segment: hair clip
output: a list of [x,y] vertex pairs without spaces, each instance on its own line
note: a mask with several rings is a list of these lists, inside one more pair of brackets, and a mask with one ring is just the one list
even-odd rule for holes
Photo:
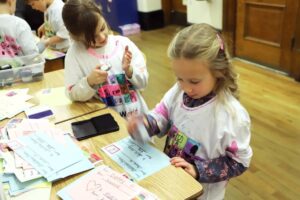
[[217,36],[220,46],[220,49],[224,51],[224,44],[222,39],[219,35],[218,33]]

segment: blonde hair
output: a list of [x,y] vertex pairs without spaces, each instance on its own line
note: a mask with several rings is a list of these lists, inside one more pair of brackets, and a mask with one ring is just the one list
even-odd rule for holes
[[168,48],[168,54],[169,58],[174,59],[182,58],[189,59],[199,59],[208,62],[210,69],[212,73],[216,78],[216,85],[214,89],[214,93],[216,93],[217,97],[221,102],[226,103],[227,96],[232,95],[236,98],[238,98],[238,94],[237,75],[232,66],[229,60],[229,55],[225,46],[224,40],[219,32],[211,26],[207,24],[201,23],[203,24],[195,24],[190,26],[183,29],[175,35]]

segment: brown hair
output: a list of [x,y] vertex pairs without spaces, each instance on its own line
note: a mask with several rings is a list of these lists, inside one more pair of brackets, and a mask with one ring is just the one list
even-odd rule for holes
[[6,0],[0,0],[0,3],[6,3],[8,1]]
[[195,24],[185,28],[176,34],[169,46],[168,51],[168,56],[172,59],[182,58],[191,59],[200,59],[204,61],[208,61],[210,69],[217,80],[216,85],[213,91],[223,100],[229,94],[231,94],[237,98],[238,98],[238,94],[237,75],[229,61],[229,55],[225,46],[225,42],[220,33],[210,25],[202,23],[203,24]]
[[78,41],[80,37],[84,36],[85,40],[84,42],[87,47],[93,45],[95,42],[95,34],[97,27],[99,19],[98,14],[104,20],[100,6],[96,5],[96,3],[92,0],[68,0],[65,4],[63,8],[62,15],[63,20],[66,27],[73,39]]

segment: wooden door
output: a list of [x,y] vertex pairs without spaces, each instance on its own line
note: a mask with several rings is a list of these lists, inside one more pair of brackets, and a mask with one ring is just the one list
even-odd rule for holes
[[187,7],[184,5],[182,0],[162,0],[162,8],[164,12],[164,19],[166,24],[174,24],[183,25],[187,24]]
[[237,0],[236,43],[235,53],[237,57],[241,57],[246,59],[284,71],[290,74],[292,66],[292,47],[293,39],[296,28],[297,11],[299,2],[298,0]]

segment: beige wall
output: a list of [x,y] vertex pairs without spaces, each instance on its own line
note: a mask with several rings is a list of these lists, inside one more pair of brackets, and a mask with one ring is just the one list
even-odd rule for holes
[[207,23],[219,29],[222,29],[222,18],[223,0],[214,0],[204,1],[190,0],[186,0],[187,6],[187,19],[189,23]]
[[143,12],[149,12],[159,10],[163,9],[162,8],[161,0],[137,0],[138,7],[138,11]]

